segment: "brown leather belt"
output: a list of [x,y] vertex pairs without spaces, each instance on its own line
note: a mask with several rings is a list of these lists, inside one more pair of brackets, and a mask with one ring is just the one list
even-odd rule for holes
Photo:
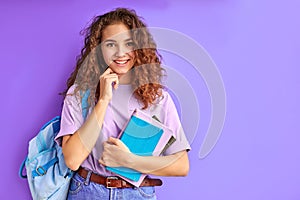
[[[92,182],[104,185],[107,188],[130,188],[135,187],[135,186],[118,177],[112,176],[106,177],[93,173],[92,173],[90,177],[90,181],[92,181]],[[146,177],[142,182],[140,186],[140,187],[151,186],[160,186],[162,185],[162,181],[159,179],[154,179]],[[86,170],[83,168],[81,166],[77,172],[81,177],[86,178],[87,178],[88,172],[88,170]]]

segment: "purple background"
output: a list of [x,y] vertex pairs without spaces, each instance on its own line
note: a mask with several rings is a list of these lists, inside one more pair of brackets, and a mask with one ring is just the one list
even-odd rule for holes
[[[156,189],[160,199],[194,199],[217,200],[221,199],[244,200],[262,199],[267,200],[300,199],[300,153],[299,148],[300,138],[299,115],[300,111],[299,76],[300,28],[299,0],[278,1],[196,0],[181,1],[177,0],[129,1],[61,1],[15,1],[0,2],[1,85],[1,143],[0,147],[1,157],[1,185],[0,199],[31,199],[27,182],[18,178],[18,169],[27,151],[28,142],[43,124],[54,116],[60,114],[62,98],[56,95],[65,88],[65,82],[73,68],[77,56],[82,46],[82,38],[78,33],[93,16],[110,10],[115,7],[124,6],[134,8],[138,14],[144,17],[148,25],[173,29],[186,34],[194,39],[206,49],[217,65],[223,78],[227,96],[227,117],[222,134],[216,146],[207,158],[201,160],[197,157],[210,118],[209,94],[200,76],[188,79],[196,92],[201,112],[201,118],[196,138],[192,142],[192,150],[189,154],[191,165],[189,176],[182,178],[164,178],[164,187]],[[167,55],[165,63],[187,75],[188,68],[184,62],[178,62]]]

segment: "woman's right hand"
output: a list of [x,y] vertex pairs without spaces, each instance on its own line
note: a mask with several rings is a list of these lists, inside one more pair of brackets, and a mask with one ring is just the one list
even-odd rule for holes
[[112,98],[112,87],[114,87],[114,89],[117,89],[119,82],[118,76],[116,73],[115,74],[111,68],[108,68],[100,77],[100,93],[99,100],[110,101]]

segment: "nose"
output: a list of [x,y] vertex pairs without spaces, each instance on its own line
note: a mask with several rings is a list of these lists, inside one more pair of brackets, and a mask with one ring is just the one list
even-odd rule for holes
[[116,52],[116,56],[121,57],[123,57],[125,54],[126,53],[124,47],[121,45],[119,45]]
[[129,49],[124,45],[118,45],[117,51],[116,52],[116,56],[121,57],[125,56],[125,54],[129,52]]

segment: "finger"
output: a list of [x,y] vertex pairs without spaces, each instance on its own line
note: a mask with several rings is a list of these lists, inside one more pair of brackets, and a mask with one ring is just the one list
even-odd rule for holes
[[114,73],[110,74],[107,74],[102,76],[103,79],[112,78],[118,78],[118,75]]
[[115,73],[109,73],[111,74],[107,74],[103,77],[111,77],[111,76],[115,77],[119,76]]
[[113,71],[109,66],[103,73],[102,75],[107,75],[113,72]]
[[106,166],[105,162],[104,162],[103,158],[99,159],[98,162],[102,165]]
[[104,142],[103,144],[103,148],[104,150],[103,149],[104,152],[109,148],[110,144],[108,142]]
[[117,89],[119,84],[119,80],[117,74],[116,76],[112,76],[108,75],[109,76],[105,77],[105,80],[112,85],[114,89]]
[[120,139],[116,138],[110,137],[108,140],[109,143],[115,145],[123,151],[127,152],[131,152],[129,148],[128,148],[126,144],[123,143]]
[[109,136],[108,142],[112,144],[118,145],[118,141],[119,142],[116,138],[110,137]]
[[114,89],[117,89],[119,84],[119,81],[118,76],[117,78],[113,85]]
[[111,77],[105,77],[103,81],[104,81],[105,84],[111,84],[112,87],[117,81],[118,83],[118,78],[113,76],[109,76]]
[[120,139],[111,137],[110,138],[111,143],[116,145],[119,146],[124,146],[125,145],[126,146]]

